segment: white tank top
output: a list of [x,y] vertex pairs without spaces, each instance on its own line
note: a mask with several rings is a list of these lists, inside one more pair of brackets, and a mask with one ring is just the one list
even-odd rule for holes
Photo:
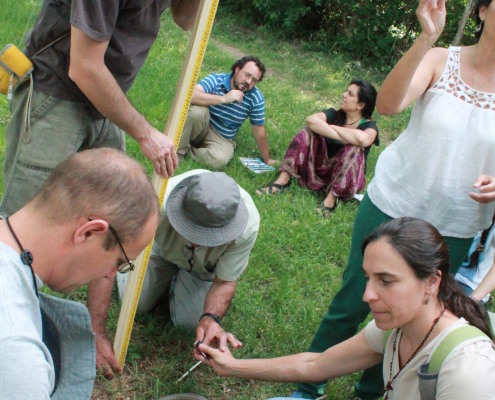
[[495,207],[495,203],[483,204],[477,203],[469,197],[474,181],[482,174],[495,176],[495,94],[475,91],[460,79],[460,47],[450,47],[447,63],[440,79],[415,104],[407,129],[381,154],[377,162],[374,177],[368,188],[368,194],[372,202],[384,213],[394,218],[408,216],[420,218],[434,225],[442,235],[461,238],[471,238],[480,230],[490,226]]

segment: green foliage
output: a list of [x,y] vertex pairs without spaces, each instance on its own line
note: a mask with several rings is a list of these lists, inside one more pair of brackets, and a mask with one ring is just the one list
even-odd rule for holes
[[[242,13],[245,26],[254,25],[264,31],[284,38],[304,40],[315,50],[343,53],[356,60],[363,60],[369,63],[382,66],[388,65],[399,58],[405,50],[409,48],[417,33],[419,28],[415,14],[416,1],[393,0],[291,0],[287,1],[273,0],[254,0],[243,2],[231,0],[223,0],[219,12],[222,16]],[[457,31],[459,21],[465,6],[465,0],[452,0],[447,2],[448,17],[445,30],[438,43],[439,46],[445,46],[451,43]],[[472,43],[474,32],[474,23],[470,22],[466,28],[464,44]]]

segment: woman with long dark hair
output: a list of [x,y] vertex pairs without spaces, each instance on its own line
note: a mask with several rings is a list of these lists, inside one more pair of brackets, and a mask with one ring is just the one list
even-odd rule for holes
[[371,119],[375,106],[377,93],[375,89],[369,82],[362,80],[352,80],[342,96],[339,110],[332,108],[310,115],[306,120],[307,126],[301,129],[290,144],[280,169],[280,174],[276,181],[257,191],[258,194],[267,194],[282,193],[290,184],[292,178],[297,179],[300,186],[316,191],[325,191],[326,197],[318,209],[325,217],[335,209],[337,204],[337,199],[347,200],[364,188],[366,183],[365,168],[366,159],[372,144],[379,145],[378,130],[377,125]]
[[369,304],[374,318],[361,332],[349,339],[328,349],[323,353],[303,353],[273,359],[257,360],[235,360],[227,348],[224,352],[201,344],[195,352],[195,357],[214,368],[220,375],[251,379],[288,382],[301,381],[320,381],[350,373],[373,366],[383,360],[383,377],[386,384],[384,399],[398,399],[419,400],[421,385],[419,371],[424,372],[433,352],[448,335],[470,324],[480,329],[478,336],[460,342],[441,362],[434,387],[427,386],[435,392],[434,399],[442,400],[489,399],[495,392],[495,348],[484,311],[477,302],[471,299],[457,286],[449,272],[449,253],[446,241],[432,225],[419,219],[406,217],[393,220],[380,226],[364,242],[362,248],[364,255],[363,269],[367,280],[363,300]]
[[[343,283],[323,317],[308,351],[322,352],[352,336],[369,313],[369,306],[361,301],[365,286],[360,248],[364,238],[383,222],[405,216],[420,218],[434,225],[448,242],[451,259],[451,274],[455,273],[464,260],[476,233],[489,226],[495,211],[495,134],[495,3],[491,0],[476,0],[475,13],[480,36],[478,43],[472,46],[442,48],[433,46],[443,31],[446,19],[445,0],[420,0],[416,12],[421,30],[414,43],[389,73],[381,87],[377,99],[377,111],[384,115],[398,114],[415,102],[409,123],[405,131],[380,154],[375,169],[375,173],[356,214],[348,263],[343,275]],[[383,384],[380,378],[381,368],[363,371],[362,377],[355,387],[355,396],[368,400],[382,398]],[[299,385],[298,392],[304,398],[314,399],[320,397],[325,381],[320,383]]]

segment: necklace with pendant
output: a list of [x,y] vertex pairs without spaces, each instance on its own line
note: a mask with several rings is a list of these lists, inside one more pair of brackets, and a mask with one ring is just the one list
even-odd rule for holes
[[392,384],[398,376],[409,363],[417,354],[431,334],[437,324],[445,311],[445,307],[435,320],[424,338],[409,358],[404,365],[400,366],[400,361],[399,364],[399,369],[397,373],[393,376],[392,375],[393,359],[394,361],[395,354],[398,348],[397,344],[400,328],[398,329],[394,340],[393,347],[393,352],[390,364],[390,372],[389,379],[385,387],[384,400],[387,400],[389,396],[389,392],[393,390]]

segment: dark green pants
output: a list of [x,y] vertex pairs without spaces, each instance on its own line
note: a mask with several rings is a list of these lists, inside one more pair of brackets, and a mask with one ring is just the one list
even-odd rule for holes
[[[365,291],[366,281],[362,269],[363,256],[361,250],[362,241],[377,227],[392,218],[379,210],[366,195],[359,208],[355,220],[352,238],[350,254],[347,266],[343,274],[343,284],[333,299],[321,322],[308,351],[313,352],[320,352],[349,338],[356,334],[361,323],[365,320],[369,313],[369,305],[361,300]],[[383,390],[383,376],[381,364],[363,372],[361,379],[355,386],[355,395],[363,399],[376,399],[382,396]],[[455,273],[464,260],[472,243],[472,239],[445,238],[449,246],[451,266],[451,273]],[[315,384],[300,384],[298,389],[308,398],[315,398],[322,395],[325,382]]]

